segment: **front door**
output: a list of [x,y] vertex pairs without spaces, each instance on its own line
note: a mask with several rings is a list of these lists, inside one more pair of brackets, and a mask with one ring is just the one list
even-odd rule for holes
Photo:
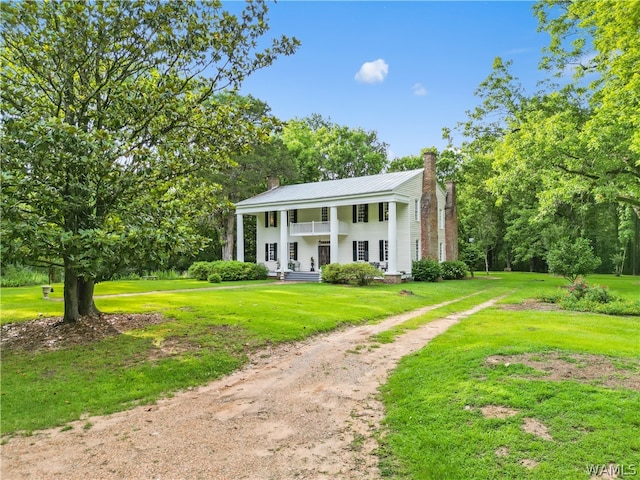
[[321,245],[319,246],[318,247],[318,253],[319,267],[323,267],[322,266],[330,263],[330,246],[328,245]]

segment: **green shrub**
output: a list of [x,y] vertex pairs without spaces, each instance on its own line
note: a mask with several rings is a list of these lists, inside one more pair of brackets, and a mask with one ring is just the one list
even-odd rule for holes
[[376,277],[383,277],[383,272],[368,263],[351,263],[349,264],[330,264],[322,266],[322,281],[326,283],[339,284],[349,284],[363,286],[371,284]]
[[423,259],[412,262],[412,276],[415,281],[436,282],[440,279],[442,274],[440,265],[435,259]]
[[221,283],[222,279],[219,273],[212,273],[207,277],[208,282],[213,283]]
[[188,272],[188,276],[195,279],[200,280],[207,280],[208,276],[212,273],[212,262],[199,261],[194,263],[189,267]]
[[445,261],[440,264],[442,278],[445,280],[460,280],[465,278],[469,270],[466,264],[462,261]]
[[209,264],[210,265],[208,274],[216,273],[220,275],[222,281],[262,280],[268,278],[268,270],[265,266],[247,262],[233,261],[216,261]]

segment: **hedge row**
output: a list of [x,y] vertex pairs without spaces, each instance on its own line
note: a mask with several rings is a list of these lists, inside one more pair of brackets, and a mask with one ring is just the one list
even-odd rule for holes
[[212,262],[196,262],[191,265],[188,270],[189,277],[201,280],[207,280],[213,283],[217,283],[221,281],[262,280],[268,278],[268,270],[265,266],[252,263],[236,261],[216,261]]

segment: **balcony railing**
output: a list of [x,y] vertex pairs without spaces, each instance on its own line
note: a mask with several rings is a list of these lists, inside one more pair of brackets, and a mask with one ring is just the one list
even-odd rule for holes
[[[290,226],[290,236],[302,236],[325,235],[330,234],[330,222],[316,221],[311,222],[291,223]],[[340,221],[338,223],[338,235],[346,235],[348,232],[348,223]]]

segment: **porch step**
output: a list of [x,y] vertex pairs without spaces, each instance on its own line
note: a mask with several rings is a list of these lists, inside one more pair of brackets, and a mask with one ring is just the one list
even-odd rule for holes
[[287,272],[285,279],[288,281],[313,282],[319,282],[320,278],[319,272],[297,272],[291,271],[293,272]]

